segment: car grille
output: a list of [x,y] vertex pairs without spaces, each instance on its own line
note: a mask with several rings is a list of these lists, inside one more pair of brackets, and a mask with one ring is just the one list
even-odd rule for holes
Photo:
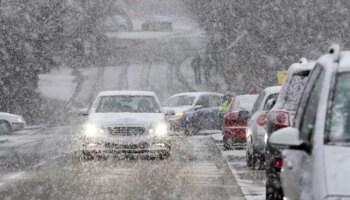
[[144,127],[107,127],[108,132],[112,135],[121,136],[128,136],[143,135],[145,132],[146,131]]

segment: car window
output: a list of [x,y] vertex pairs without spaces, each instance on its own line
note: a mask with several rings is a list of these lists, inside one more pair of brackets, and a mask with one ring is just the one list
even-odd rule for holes
[[308,99],[304,110],[303,115],[300,126],[300,136],[304,141],[308,141],[311,142],[311,137],[313,132],[316,119],[318,104],[319,104],[321,89],[323,84],[324,78],[324,71],[321,71],[318,75],[314,83],[313,84],[309,94],[308,95]]
[[188,106],[192,105],[195,98],[194,96],[182,95],[181,96],[177,96],[169,99],[162,105],[169,107],[175,107]]
[[331,111],[330,116],[331,117],[330,124],[328,140],[336,142],[350,142],[350,97],[350,73],[342,73],[337,76],[336,81],[336,85],[333,98]]
[[272,99],[273,99],[277,100],[279,93],[273,93],[275,94],[270,94],[266,99],[263,109],[264,110],[268,110],[267,107],[267,102]]
[[266,94],[265,90],[264,92],[263,90],[259,95],[255,103],[254,104],[252,111],[252,113],[254,113],[259,110],[261,103],[263,100]]
[[221,103],[222,99],[222,98],[221,96],[213,95],[214,96],[210,96],[209,99],[209,106],[212,107],[219,107]]
[[237,96],[235,101],[234,102],[233,107],[233,111],[238,111],[245,110],[249,112],[251,112],[253,106],[256,100],[257,95],[243,95],[241,96]]
[[308,76],[310,71],[304,71],[294,74],[290,81],[290,83],[287,89],[287,92],[284,98],[284,103],[282,108],[291,111],[296,111],[297,106],[299,101],[304,87],[308,79]]
[[208,108],[209,106],[209,96],[205,95],[202,95],[202,97],[201,95],[197,101],[196,105],[200,105],[204,108]]
[[98,113],[111,113],[126,112],[135,113],[133,112],[140,113],[158,113],[160,112],[160,108],[154,97],[150,96],[126,96],[122,95],[124,96],[103,96],[101,97],[95,112]]

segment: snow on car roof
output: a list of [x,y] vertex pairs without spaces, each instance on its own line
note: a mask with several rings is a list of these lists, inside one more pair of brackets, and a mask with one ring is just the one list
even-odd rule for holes
[[270,86],[272,87],[268,87],[263,90],[267,93],[277,93],[281,90],[281,86]]
[[341,51],[339,65],[339,70],[340,72],[345,71],[350,71],[350,51],[343,51],[342,53]]
[[182,96],[184,95],[189,96],[193,96],[197,97],[203,95],[215,95],[222,96],[224,95],[220,93],[208,92],[187,92],[185,93],[181,93],[175,94],[170,97],[171,98],[178,96]]
[[122,95],[139,96],[137,95],[144,96],[155,96],[157,95],[153,92],[149,91],[103,91],[99,93],[98,96],[111,96]]

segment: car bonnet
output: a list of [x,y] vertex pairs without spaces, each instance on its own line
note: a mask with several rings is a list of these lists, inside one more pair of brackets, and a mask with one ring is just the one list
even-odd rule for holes
[[91,113],[88,118],[88,122],[97,124],[102,126],[115,125],[136,125],[145,126],[145,127],[157,122],[164,121],[165,117],[163,113]]

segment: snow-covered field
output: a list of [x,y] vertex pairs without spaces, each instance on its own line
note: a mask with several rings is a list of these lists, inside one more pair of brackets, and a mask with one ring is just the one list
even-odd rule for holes
[[265,170],[252,170],[246,166],[245,155],[245,149],[242,150],[240,149],[229,150],[229,151],[224,150],[222,140],[222,134],[218,133],[211,136],[220,150],[221,153],[224,158],[229,166],[229,167],[237,181],[244,195],[247,200],[264,200],[266,195],[265,190]]

